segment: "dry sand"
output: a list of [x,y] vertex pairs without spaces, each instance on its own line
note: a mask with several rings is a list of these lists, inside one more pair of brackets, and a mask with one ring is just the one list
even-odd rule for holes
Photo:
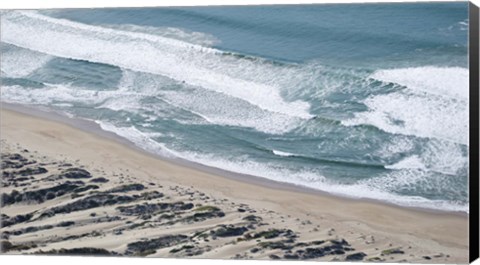
[[[284,258],[323,260],[355,260],[396,262],[405,261],[423,263],[468,263],[468,214],[426,211],[400,207],[369,201],[340,198],[319,193],[306,192],[280,185],[259,184],[227,177],[163,160],[111,139],[78,129],[60,122],[23,114],[2,108],[0,112],[3,174],[2,193],[9,195],[16,189],[20,194],[51,188],[68,182],[83,188],[90,186],[87,190],[66,191],[48,199],[22,195],[23,199],[1,207],[2,221],[14,220],[14,216],[32,214],[28,221],[14,222],[1,229],[4,245],[12,253],[59,252],[63,247],[64,253],[85,252],[85,247],[96,248],[92,253],[104,249],[106,254],[137,255],[152,257],[241,258],[269,259]],[[105,203],[97,207],[65,210],[74,202],[104,196],[128,196],[130,200]],[[93,177],[75,179],[68,179],[64,173],[80,168],[88,171]],[[28,172],[24,181],[17,181],[21,169],[43,167],[47,172]],[[22,168],[5,167],[4,161],[15,163],[14,153],[24,158]],[[139,183],[142,189],[111,191],[114,187]],[[91,178],[107,178],[107,183],[92,182]]]

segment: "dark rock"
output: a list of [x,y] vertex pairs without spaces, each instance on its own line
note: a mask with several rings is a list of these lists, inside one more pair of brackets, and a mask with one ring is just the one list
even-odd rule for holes
[[241,219],[243,220],[251,222],[255,222],[257,223],[262,221],[263,219],[259,216],[251,215],[249,215]]
[[80,193],[88,190],[95,189],[99,189],[99,186],[95,185],[88,185],[81,187],[77,188],[74,190],[73,191],[73,192],[78,193]]
[[107,191],[107,192],[114,193],[126,192],[133,191],[140,191],[145,189],[145,186],[141,184],[126,184],[128,185],[123,185],[119,186]]
[[316,241],[312,241],[311,244],[314,245],[320,245],[326,242],[323,240],[318,240]]
[[48,200],[51,200],[55,198],[56,197],[55,193],[51,192],[48,192],[45,197],[47,201]]
[[171,250],[170,249],[170,253],[175,253],[180,252],[184,250],[189,250],[194,248],[194,246],[190,245],[184,245],[180,248],[175,248]]
[[68,227],[73,225],[76,223],[73,221],[65,221],[60,223],[56,226],[59,227]]
[[289,245],[284,241],[277,241],[273,242],[260,242],[258,245],[263,248],[276,249],[289,250],[293,248],[294,247]]
[[289,259],[298,260],[300,257],[298,255],[294,255],[286,254],[284,256],[285,259]]
[[18,177],[20,178],[16,178],[15,181],[18,182],[26,181],[30,179],[31,178],[25,177]]
[[256,253],[261,249],[257,248],[253,248],[249,251],[252,253]]
[[153,191],[149,192],[145,192],[139,195],[132,195],[136,198],[142,199],[145,200],[151,200],[163,197],[164,195],[164,194],[157,191]]
[[109,180],[103,177],[100,177],[92,179],[91,178],[90,182],[97,183],[105,183],[109,182]]
[[359,253],[355,253],[353,254],[347,255],[345,260],[348,261],[360,261],[364,259],[367,255],[366,254],[362,252],[357,252]]
[[275,260],[277,260],[282,259],[278,256],[273,254],[268,256],[270,257],[268,258]]
[[335,245],[349,245],[349,243],[344,239],[340,240],[330,240],[331,243]]
[[218,237],[226,237],[239,236],[244,234],[244,233],[249,230],[245,227],[224,226],[214,231],[214,235]]
[[70,179],[85,179],[90,178],[92,177],[90,173],[87,171],[83,169],[79,168],[70,168],[65,170],[59,175],[62,177]]
[[283,230],[273,229],[268,229],[270,230],[260,232],[255,234],[253,237],[254,238],[258,238],[263,237],[266,239],[270,239],[275,238],[284,233],[284,231]]

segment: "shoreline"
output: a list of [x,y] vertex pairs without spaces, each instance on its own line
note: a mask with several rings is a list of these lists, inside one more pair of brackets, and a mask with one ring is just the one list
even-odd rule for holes
[[362,202],[376,204],[395,208],[428,213],[439,214],[450,214],[465,217],[469,216],[469,212],[436,209],[424,207],[412,206],[405,206],[387,201],[383,201],[379,199],[350,197],[345,195],[329,193],[329,192],[290,183],[276,181],[261,177],[252,175],[239,173],[205,165],[195,162],[176,157],[167,157],[144,150],[129,140],[118,135],[113,132],[103,130],[99,125],[93,121],[75,117],[69,117],[63,114],[45,107],[40,108],[13,103],[0,102],[0,110],[8,110],[30,116],[61,123],[91,134],[114,141],[136,151],[156,159],[162,160],[179,166],[201,171],[207,173],[234,180],[268,188],[283,190],[329,197],[347,202]]
[[[92,122],[84,123],[72,119],[70,124],[54,119],[47,119],[52,115],[36,111],[34,116],[6,108],[4,103],[0,110],[0,119],[2,143],[17,145],[17,150],[28,149],[28,154],[37,155],[39,161],[46,157],[59,161],[74,161],[89,171],[98,173],[110,178],[110,182],[123,183],[123,174],[128,174],[128,183],[143,183],[147,186],[153,184],[165,187],[182,187],[195,190],[212,198],[216,198],[221,208],[234,207],[230,205],[248,205],[254,208],[257,214],[275,226],[285,222],[284,227],[298,230],[301,240],[311,240],[325,238],[345,238],[358,251],[364,251],[370,258],[375,256],[389,262],[405,260],[427,262],[456,263],[466,262],[468,258],[468,215],[453,212],[427,211],[361,200],[342,198],[319,192],[307,192],[302,188],[291,189],[286,185],[272,186],[262,179],[259,183],[236,179],[214,172],[209,172],[159,158],[136,147],[111,133],[113,138],[83,130],[75,126],[92,126]],[[113,230],[110,240],[87,241],[94,246],[98,245],[111,247],[116,244],[122,244],[112,249],[125,251],[125,241],[118,242]],[[152,234],[135,234],[145,230],[134,231],[128,235],[129,239],[168,233],[180,229],[177,225],[163,229],[151,228]],[[233,251],[238,252],[237,248],[223,245],[219,253],[205,252],[202,257],[232,257]],[[36,205],[23,205],[19,208],[11,207],[3,208],[3,212],[9,215],[24,211],[31,212]],[[224,212],[228,217],[218,219],[217,226],[227,224],[239,214],[234,208]],[[393,247],[399,248],[406,254],[383,257],[379,253]],[[184,227],[190,234],[193,228],[204,227],[204,222],[192,226],[188,225]],[[62,246],[63,242],[58,243],[54,242],[46,246],[47,251],[54,247]],[[114,209],[107,208],[111,217],[119,213]],[[160,252],[152,256],[164,257],[172,254]],[[62,206],[73,199],[65,198],[60,201]],[[262,258],[269,258],[267,253],[255,257]],[[26,228],[27,223],[13,226]],[[87,212],[81,220],[89,220]],[[70,246],[78,246],[80,241],[76,241]],[[41,187],[49,182],[38,182]],[[426,256],[439,258],[430,260]],[[77,228],[82,232],[86,228]],[[30,237],[21,238],[30,241]],[[272,217],[274,212],[279,217]],[[201,204],[207,202],[200,199]]]

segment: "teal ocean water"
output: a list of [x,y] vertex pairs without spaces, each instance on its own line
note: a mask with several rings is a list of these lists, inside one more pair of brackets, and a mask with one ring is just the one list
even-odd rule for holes
[[464,2],[450,3],[368,4],[217,7],[146,8],[22,11],[1,11],[1,101],[51,109],[69,116],[93,120],[103,128],[129,140],[142,149],[166,157],[179,158],[230,171],[303,186],[343,196],[375,199],[401,205],[453,211],[468,211],[468,52],[468,4]]

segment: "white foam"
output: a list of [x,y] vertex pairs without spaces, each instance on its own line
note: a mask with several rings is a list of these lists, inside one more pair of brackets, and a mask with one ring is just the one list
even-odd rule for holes
[[291,157],[296,155],[291,153],[285,152],[284,152],[276,150],[272,150],[272,153],[276,155],[286,157]]
[[131,24],[105,24],[101,27],[105,27],[124,31],[128,31],[137,33],[139,32],[174,39],[186,42],[203,46],[212,46],[220,43],[220,41],[212,35],[200,32],[189,31],[185,29],[176,28],[172,27],[163,27],[143,26]]
[[467,31],[469,28],[469,21],[470,20],[466,19],[465,20],[458,22],[458,26],[459,30],[463,31]]
[[176,153],[173,151],[165,147],[165,145],[153,140],[152,137],[157,137],[163,135],[157,132],[153,133],[143,132],[139,130],[134,126],[126,127],[119,127],[109,122],[101,121],[96,120],[95,122],[100,125],[103,130],[112,132],[122,137],[127,139],[132,142],[139,147],[149,152],[167,157],[176,157]]
[[463,176],[467,176],[468,164],[468,148],[453,142],[431,139],[415,146],[412,140],[404,137],[394,137],[391,141],[384,144],[375,154],[388,161],[394,159],[400,153],[409,154],[409,156],[397,162],[385,166],[385,168],[395,170],[420,170],[424,172],[434,172],[459,178]]
[[469,93],[469,69],[458,67],[446,67],[424,66],[426,67],[405,68],[381,70],[375,72],[369,77],[381,81],[395,83],[406,87],[410,89],[436,95],[445,96],[453,98],[468,99]]
[[382,146],[377,150],[376,150],[374,154],[380,157],[382,157],[386,159],[391,159],[396,155],[400,153],[411,153],[414,151],[415,147],[414,142],[413,140],[406,137],[396,137],[394,138],[383,142]]
[[430,141],[422,147],[422,151],[421,156],[422,162],[429,170],[437,172],[448,175],[457,176],[467,176],[468,162],[468,154],[467,148],[463,148],[457,144],[447,141]]
[[301,119],[282,114],[265,111],[245,101],[226,96],[218,93],[198,89],[194,89],[189,91],[173,91],[163,94],[162,98],[170,104],[186,109],[200,116],[208,122],[212,124],[231,126],[238,126],[252,128],[258,131],[273,134],[279,134],[287,132],[299,125]]
[[[128,71],[124,71],[118,91],[102,103],[98,108],[108,108],[114,110],[127,110],[137,113],[143,111],[152,111],[159,117],[174,119],[181,123],[194,124],[206,124],[206,123],[229,126],[237,126],[251,128],[261,132],[276,134],[284,133],[296,127],[302,119],[283,114],[266,111],[241,99],[231,97],[221,93],[194,87],[186,87],[183,83],[181,86],[165,78]],[[159,98],[160,103],[151,104],[141,100]],[[186,111],[194,115],[181,114]],[[168,89],[172,86],[176,86],[176,89]],[[132,95],[127,97],[124,95]]]
[[70,104],[73,102],[78,102],[88,104],[97,104],[109,98],[114,93],[111,91],[94,91],[86,89],[85,90],[73,88],[65,85],[55,85],[47,84],[43,89],[30,89],[19,86],[2,86],[1,93],[3,101],[14,103],[50,105],[54,102],[57,104]]
[[392,165],[385,166],[385,168],[390,169],[426,169],[425,165],[423,164],[421,160],[417,155],[413,155],[404,159],[399,162]]
[[385,82],[393,82],[406,86],[406,89],[388,94],[377,95],[367,98],[364,103],[370,111],[356,113],[354,118],[342,121],[342,125],[351,126],[362,124],[370,124],[387,132],[397,134],[414,135],[420,137],[437,138],[468,145],[469,136],[468,79],[468,70],[460,68],[447,68],[422,67],[393,70],[377,71],[372,77],[378,78]]
[[3,77],[19,78],[24,77],[32,73],[43,66],[52,58],[51,56],[28,50],[14,47],[10,46],[8,49],[2,50],[0,58],[0,65]]
[[[468,212],[468,203],[462,203],[455,200],[460,197],[464,197],[464,193],[468,186],[458,187],[458,181],[455,176],[447,175],[440,175],[419,169],[403,169],[401,170],[395,170],[381,175],[377,177],[366,179],[358,183],[358,185],[369,187],[380,190],[388,195],[384,198],[400,205],[421,207],[445,210]],[[400,195],[394,193],[401,190],[404,193],[427,194],[434,192],[439,193],[448,198],[445,200],[440,200],[428,199],[416,196]]]
[[[235,58],[234,69],[227,69],[231,64],[224,64],[225,57],[221,51],[177,40],[156,35],[111,29],[88,25],[61,19],[57,19],[27,11],[13,11],[4,13],[1,18],[2,26],[1,38],[5,42],[55,56],[109,64],[137,71],[163,75],[173,79],[238,98],[242,99],[267,111],[303,118],[312,118],[308,111],[311,105],[302,101],[287,102],[282,97],[280,88],[272,85],[239,78],[231,72],[238,73],[250,71],[244,67],[252,64],[246,60]],[[262,74],[258,71],[256,75]]]

